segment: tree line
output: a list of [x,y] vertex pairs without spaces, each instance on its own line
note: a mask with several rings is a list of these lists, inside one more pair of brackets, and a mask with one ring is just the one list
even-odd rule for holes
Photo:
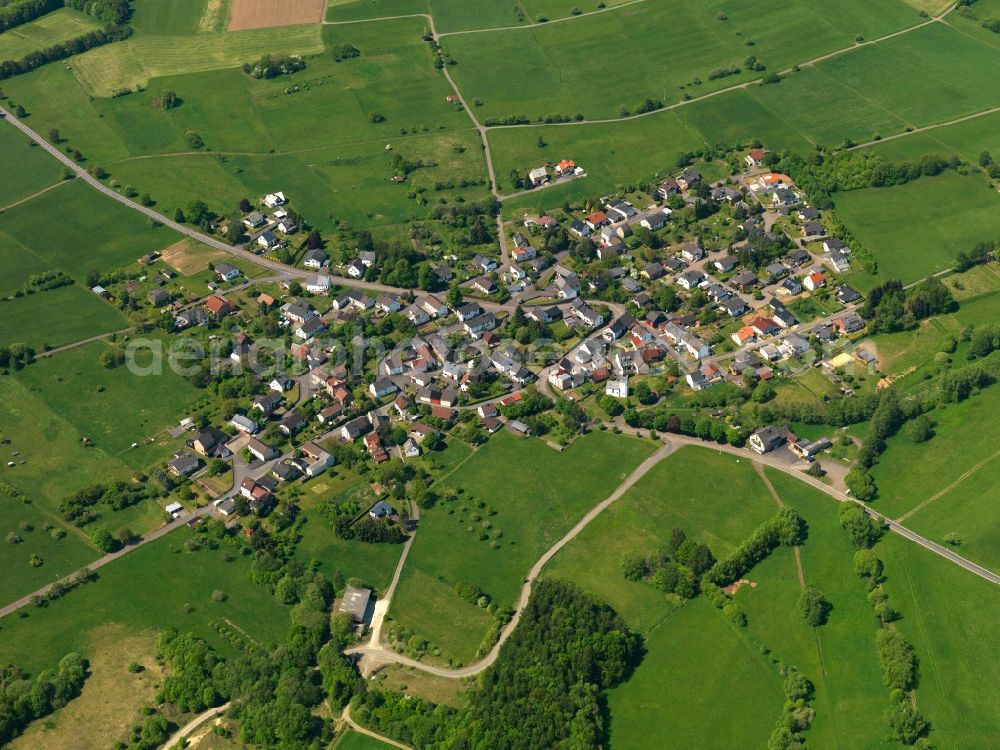
[[79,695],[87,676],[88,664],[79,654],[71,652],[61,659],[57,669],[42,670],[33,681],[26,678],[21,669],[11,664],[0,665],[0,746],[4,746],[23,731],[30,722],[45,716],[64,706],[72,699]]
[[132,33],[132,27],[125,25],[109,24],[106,28],[88,32],[68,40],[28,54],[18,60],[9,59],[0,62],[0,80],[26,73],[48,63],[70,57],[102,45],[127,39]]

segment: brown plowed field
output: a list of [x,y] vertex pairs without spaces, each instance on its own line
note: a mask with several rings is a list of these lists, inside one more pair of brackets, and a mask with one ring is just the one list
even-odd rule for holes
[[230,31],[322,22],[325,0],[232,0],[228,29]]

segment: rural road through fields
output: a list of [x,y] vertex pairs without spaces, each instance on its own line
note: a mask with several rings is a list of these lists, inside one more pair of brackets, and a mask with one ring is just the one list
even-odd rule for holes
[[[61,582],[68,583],[77,575],[86,570],[94,571],[100,568],[138,548],[163,536],[193,519],[207,515],[213,510],[213,506],[209,505],[198,509],[192,513],[184,515],[146,534],[136,543],[126,546],[115,552],[107,554],[60,580]],[[0,608],[0,619],[31,603],[34,596],[45,595],[58,581],[39,589],[7,605]]]
[[[567,533],[543,554],[527,574],[511,620],[504,626],[496,643],[486,656],[473,664],[461,668],[451,669],[428,665],[386,648],[373,639],[372,645],[362,645],[346,649],[345,654],[359,653],[364,658],[370,657],[373,664],[397,663],[416,668],[438,676],[456,678],[473,676],[485,670],[495,661],[502,646],[516,628],[522,613],[530,597],[533,583],[538,577],[546,564],[567,544],[575,538],[599,515],[622,496],[642,477],[675,449],[675,445],[667,443],[644,461],[619,485],[611,495],[588,511]],[[397,575],[401,568],[401,564],[397,569]]]

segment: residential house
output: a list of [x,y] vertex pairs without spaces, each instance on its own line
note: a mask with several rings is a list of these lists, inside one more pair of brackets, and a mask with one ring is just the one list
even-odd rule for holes
[[363,278],[365,274],[366,268],[360,259],[354,259],[347,267],[346,271],[348,276],[355,279]]
[[656,231],[660,229],[666,224],[667,218],[667,214],[662,210],[651,210],[643,214],[639,221],[639,225],[650,231]]
[[216,295],[212,295],[205,300],[204,307],[205,311],[217,319],[220,319],[236,312],[238,308],[234,305],[226,300]]
[[774,322],[778,323],[783,328],[789,328],[798,322],[793,313],[783,306],[773,310],[771,316]]
[[258,432],[260,428],[257,422],[243,415],[237,414],[230,419],[230,424],[239,431],[248,434],[254,434]]
[[274,249],[281,245],[280,241],[272,232],[265,230],[256,238],[256,243],[265,251]]
[[727,255],[713,260],[713,265],[720,273],[727,273],[737,267],[739,263],[739,258],[732,255]]
[[603,211],[595,211],[590,214],[584,219],[584,223],[593,231],[597,231],[601,227],[611,222]]
[[798,212],[798,216],[799,220],[804,222],[809,221],[817,221],[820,217],[820,213],[817,209],[810,207],[801,207]]
[[304,257],[303,262],[304,267],[312,269],[318,270],[328,265],[328,257],[326,252],[318,248],[307,251]]
[[473,264],[478,271],[482,274],[490,273],[498,268],[498,263],[494,258],[482,255],[476,255],[473,260]]
[[756,340],[758,334],[754,328],[750,326],[744,326],[739,329],[730,335],[731,339],[739,346],[743,346]]
[[798,295],[802,292],[803,288],[802,284],[794,278],[789,277],[784,279],[777,291],[780,294],[786,294],[792,296]]
[[281,393],[271,390],[268,394],[255,396],[251,405],[250,410],[260,412],[265,419],[270,416],[281,406],[283,399]]
[[857,312],[853,311],[847,311],[832,321],[832,325],[835,331],[841,335],[849,335],[862,330],[865,326],[865,322]]
[[698,245],[693,243],[687,243],[682,248],[680,252],[680,257],[688,263],[696,262],[702,259],[705,254],[704,250]]
[[417,303],[430,317],[440,317],[448,314],[448,307],[435,296],[428,294],[418,298]]
[[766,426],[755,431],[751,435],[748,441],[748,446],[755,452],[762,455],[778,448],[787,443],[788,434],[787,430],[776,428],[773,426]]
[[266,195],[263,199],[264,206],[272,209],[285,204],[286,200],[284,194],[281,192],[277,192]]
[[731,318],[739,317],[747,312],[749,308],[745,301],[741,298],[737,296],[732,296],[723,300],[720,304],[720,309],[725,312]]
[[764,270],[771,280],[772,282],[788,276],[789,270],[783,263],[775,261],[767,265]]
[[574,299],[572,306],[574,315],[586,326],[591,329],[600,326],[604,320],[603,315],[595,311],[580,299]]
[[171,301],[171,296],[169,292],[161,289],[157,289],[152,291],[147,295],[147,299],[153,307],[160,307],[167,304]]
[[369,390],[374,398],[379,399],[396,392],[398,388],[394,382],[389,378],[380,378],[369,384]]
[[266,224],[267,220],[263,213],[255,211],[249,214],[242,220],[244,225],[249,229],[256,229]]
[[837,300],[842,304],[846,305],[858,300],[862,297],[858,292],[848,285],[844,284],[839,286],[835,292]]
[[272,447],[267,445],[257,438],[251,437],[247,444],[247,450],[260,461],[268,461],[280,454]]
[[492,279],[486,276],[482,276],[476,278],[472,283],[473,288],[482,294],[487,295],[495,293],[498,288],[497,283]]
[[293,435],[303,428],[306,423],[304,418],[297,412],[293,410],[287,413],[280,421],[278,426],[281,432],[289,436]]
[[759,285],[760,281],[756,274],[748,270],[744,270],[733,277],[730,281],[733,285],[741,289],[746,290],[750,289]]
[[658,186],[656,193],[659,198],[664,200],[670,196],[678,194],[680,191],[680,187],[676,179],[668,178]]
[[206,427],[199,432],[192,438],[187,441],[187,445],[195,450],[198,454],[208,457],[227,457],[231,454],[226,445],[230,438],[227,434],[216,428],[212,427]]
[[201,463],[198,457],[189,453],[179,453],[168,464],[168,470],[177,477],[186,477],[191,475],[199,468]]
[[647,264],[640,273],[640,275],[651,281],[659,279],[665,275],[665,271],[663,265],[657,262],[652,262]]
[[341,428],[341,437],[345,440],[352,441],[365,434],[371,430],[371,424],[366,415],[362,415],[345,423]]
[[803,280],[803,286],[810,291],[814,291],[825,286],[826,282],[824,274],[819,271],[813,271],[807,275]]
[[689,291],[694,289],[706,279],[703,273],[697,270],[689,270],[677,277],[677,283],[684,289]]
[[569,226],[569,233],[581,238],[585,237],[589,237],[592,231],[584,222],[574,219]]
[[758,336],[773,336],[780,332],[780,328],[774,320],[764,317],[756,317],[750,325]]
[[306,283],[305,289],[308,293],[316,295],[328,295],[331,288],[331,281],[330,277],[327,273],[323,273],[309,279]]
[[227,262],[222,261],[214,266],[215,273],[220,280],[224,282],[232,281],[241,275],[240,270]]
[[788,263],[794,267],[799,267],[806,265],[812,261],[812,257],[808,251],[804,249],[796,249],[789,254],[787,258]]
[[296,326],[293,332],[296,338],[307,341],[313,337],[317,333],[327,328],[327,324],[319,317],[314,317]]
[[549,181],[549,177],[545,167],[538,167],[528,172],[528,180],[532,186],[537,187],[542,185]]
[[842,252],[837,251],[828,256],[825,260],[826,264],[836,273],[844,273],[850,270],[850,258]]
[[629,388],[627,378],[624,377],[620,379],[610,380],[606,381],[605,390],[605,394],[617,398],[628,398],[629,394]]
[[484,314],[473,318],[465,322],[463,326],[467,333],[473,336],[485,331],[492,330],[496,327],[496,318],[492,312],[488,312]]
[[828,253],[843,252],[849,252],[849,248],[843,241],[838,238],[827,238],[823,243],[823,250]]
[[803,236],[808,237],[822,237],[825,233],[825,228],[820,222],[814,221],[806,221],[801,226],[800,230]]
[[759,166],[763,164],[767,154],[767,150],[762,148],[756,148],[749,151],[745,158],[746,163],[750,167]]
[[702,181],[702,177],[696,169],[688,168],[676,179],[677,185],[682,189],[687,191]]

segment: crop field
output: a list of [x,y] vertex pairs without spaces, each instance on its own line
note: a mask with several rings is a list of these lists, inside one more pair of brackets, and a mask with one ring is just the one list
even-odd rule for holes
[[[668,610],[661,595],[649,584],[626,580],[621,573],[619,561],[624,552],[646,553],[663,544],[672,527],[681,526],[692,539],[709,546],[717,558],[729,553],[762,522],[774,514],[778,509],[749,462],[697,447],[684,447],[661,462],[560,552],[545,571],[547,575],[573,580],[613,606],[636,629],[642,632],[652,632]],[[707,491],[704,477],[712,477],[719,491]],[[740,498],[738,505],[731,502],[734,497]]]
[[1000,664],[996,658],[996,623],[1000,613],[1000,603],[993,585],[891,533],[876,549],[884,561],[889,580],[884,585],[892,603],[903,615],[897,626],[914,648],[918,659],[920,680],[916,693],[917,706],[933,722],[932,742],[942,750],[992,750],[1000,733],[1000,697],[994,687],[1000,680]]
[[231,0],[231,5],[228,31],[236,31],[246,29],[266,28],[311,23],[318,23],[322,21],[326,0],[292,0],[277,5],[271,0]]
[[[951,404],[936,408],[927,415],[934,425],[934,437],[923,443],[914,443],[904,434],[896,434],[888,440],[886,449],[872,471],[879,489],[879,496],[872,506],[890,517],[898,517],[914,509],[923,502],[947,489],[967,472],[995,454],[998,448],[996,443],[997,429],[995,416],[1000,408],[1000,387],[989,387],[958,404]],[[948,494],[933,503],[947,502]]]
[[[99,449],[130,463],[134,460],[129,455],[132,443],[142,443],[146,438],[155,436],[184,416],[188,407],[200,397],[200,391],[164,363],[162,374],[143,377],[133,374],[126,365],[110,369],[105,368],[97,358],[111,346],[103,342],[94,342],[37,362],[19,373],[17,377],[35,395],[43,400],[51,410],[73,425],[79,433],[88,436]],[[143,460],[149,457],[147,452],[142,452]]]
[[[709,748],[764,747],[782,708],[781,678],[777,670],[743,633],[704,598],[689,603],[673,614],[646,638],[646,656],[628,680],[611,691],[608,696],[611,750],[652,750],[663,746],[663,738],[670,737],[671,746]],[[733,689],[738,689],[740,700],[732,700]]]
[[[737,74],[710,78],[714,70],[731,66],[743,68],[745,58],[752,53],[774,71],[850,45],[857,34],[876,36],[918,23],[917,13],[900,3],[881,3],[858,13],[858,3],[842,2],[833,3],[805,2],[783,7],[756,1],[725,9],[726,20],[719,19],[718,8],[641,3],[572,22],[572,44],[566,43],[566,31],[559,24],[516,31],[446,36],[442,45],[458,62],[452,73],[466,96],[483,99],[483,117],[525,116],[530,119],[549,114],[575,115],[579,111],[589,118],[616,117],[620,106],[632,111],[647,96],[669,104],[680,100],[683,92],[695,96],[761,77],[762,73],[745,70]],[[614,77],[614,86],[604,85],[609,79],[605,52],[608,38],[631,40],[627,70]]]
[[172,244],[179,236],[164,227],[151,228],[140,214],[113,203],[82,182],[75,183],[40,195],[5,212],[0,232],[0,292],[9,292],[22,286],[28,276],[44,271],[61,270],[83,284],[88,271],[117,269],[149,252]]
[[[4,539],[0,549],[0,566],[6,573],[0,580],[0,602],[5,604],[72,573],[97,557],[99,553],[86,542],[75,529],[41,508],[39,504],[26,504],[0,490],[0,534]],[[28,562],[35,554],[43,560],[42,565],[35,567]],[[11,532],[23,541],[11,544],[6,539]],[[8,451],[4,450],[2,463],[6,464]],[[5,467],[3,477],[10,471]]]
[[100,24],[92,17],[84,13],[66,8],[61,8],[34,20],[0,33],[0,60],[18,60],[31,53],[69,40],[100,28]]
[[[98,571],[98,580],[74,590],[43,609],[27,609],[28,617],[9,616],[0,621],[4,636],[0,641],[0,657],[6,663],[14,663],[32,672],[55,665],[67,652],[75,650],[87,657],[92,656],[90,634],[97,628],[116,622],[131,632],[172,628],[195,633],[229,656],[237,654],[235,647],[211,628],[211,623],[229,620],[264,646],[282,641],[288,622],[288,612],[265,588],[254,583],[249,576],[250,558],[232,554],[228,544],[214,550],[207,548],[188,553],[183,547],[195,533],[184,528],[131,552],[115,563]],[[215,602],[210,596],[215,589],[228,594],[224,602]],[[226,562],[227,548],[231,561]]]
[[0,183],[0,208],[4,208],[24,199],[47,187],[59,183],[62,170],[58,163],[14,128],[4,127],[0,129],[0,162],[7,164],[17,164],[18,180],[5,180]]
[[203,31],[201,20],[208,12],[210,5],[226,6],[218,0],[140,0],[135,5],[130,23],[137,32],[144,35],[169,36],[183,36]]
[[[873,249],[880,277],[884,279],[898,279],[907,283],[950,267],[958,250],[969,250],[978,242],[995,239],[996,231],[995,218],[1000,210],[1000,195],[988,188],[986,181],[977,176],[962,176],[950,171],[934,177],[925,177],[906,184],[885,188],[870,188],[835,194],[835,202],[839,217],[858,239]],[[893,222],[886,221],[887,216],[896,217]]]
[[45,344],[55,347],[104,333],[129,327],[129,320],[113,306],[77,283],[55,289],[18,298],[0,301],[0,312],[5,322],[0,331],[0,346],[16,342],[27,343],[39,352]]
[[515,601],[523,576],[542,553],[592,507],[605,498],[654,449],[651,443],[600,431],[581,438],[560,454],[536,439],[522,440],[505,431],[491,438],[438,487],[439,494],[450,488],[460,492],[456,500],[445,500],[421,515],[420,530],[415,540],[394,599],[391,616],[403,627],[416,632],[451,656],[469,662],[482,639],[489,617],[485,611],[464,602],[453,590],[457,583],[475,584],[500,605],[507,606]]

